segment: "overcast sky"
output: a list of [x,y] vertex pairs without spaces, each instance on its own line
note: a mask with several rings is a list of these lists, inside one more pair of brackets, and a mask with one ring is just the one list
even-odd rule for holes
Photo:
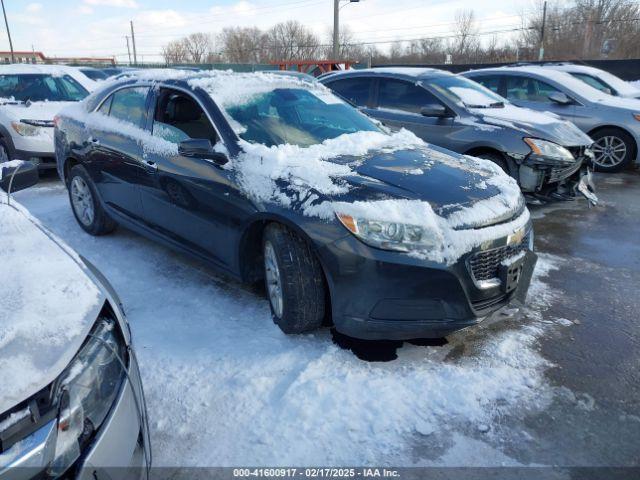
[[[118,60],[125,61],[127,53],[125,35],[129,35],[129,21],[134,20],[138,54],[145,61],[161,61],[160,50],[167,41],[197,31],[216,33],[226,26],[256,26],[264,29],[278,22],[295,19],[310,27],[327,42],[333,19],[333,0],[45,0],[33,2],[21,0],[5,0],[15,50],[40,50],[48,56],[117,56]],[[503,31],[520,26],[520,13],[532,11],[535,0],[360,0],[360,2],[342,6],[341,25],[349,27],[359,42],[385,42],[397,39],[409,39],[450,34],[456,11],[464,9],[475,9],[481,32]],[[0,45],[1,50],[8,50],[8,41],[3,30]],[[501,33],[499,38],[508,38],[509,34]],[[379,47],[384,49],[387,45],[379,43]]]

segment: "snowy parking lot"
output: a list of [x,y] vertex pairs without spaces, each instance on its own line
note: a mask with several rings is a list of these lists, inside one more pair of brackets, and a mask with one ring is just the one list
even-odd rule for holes
[[[260,293],[222,277],[189,259],[122,229],[107,237],[91,237],[82,231],[72,215],[63,186],[51,177],[35,187],[15,197],[56,234],[103,271],[122,298],[134,336],[146,390],[155,466],[310,465],[398,465],[487,466],[544,464],[638,464],[632,443],[640,444],[638,377],[638,352],[630,353],[620,367],[625,374],[605,381],[627,388],[624,406],[615,402],[601,411],[611,393],[597,389],[601,366],[591,371],[585,363],[598,359],[565,356],[580,343],[581,333],[594,322],[575,292],[569,293],[580,277],[565,279],[568,270],[594,271],[594,265],[581,258],[580,241],[586,242],[587,248],[607,248],[606,242],[598,247],[596,235],[574,242],[575,248],[558,247],[568,228],[542,227],[536,242],[540,257],[527,308],[450,337],[446,341],[387,344],[351,344],[326,329],[315,335],[285,336],[271,321],[268,305]],[[604,205],[588,212],[583,202],[533,211],[534,218],[545,220],[597,216],[619,225],[627,213],[617,209],[621,187],[612,175],[605,183]],[[624,307],[611,306],[629,329],[630,345],[638,346],[638,333],[628,315],[639,307],[637,297],[620,299]],[[624,445],[613,453],[600,449],[597,457],[587,451],[608,439]],[[626,264],[625,281],[638,282],[637,266]],[[601,341],[602,356],[620,347]],[[583,381],[567,382],[566,375],[572,368]],[[599,430],[605,438],[590,438],[600,422],[609,426]],[[640,192],[640,178],[635,174],[631,194]],[[613,335],[597,325],[594,335]],[[366,360],[376,356],[391,360],[384,363]],[[601,256],[613,269],[617,260]],[[574,428],[561,428],[568,419]],[[629,226],[631,236],[639,227]]]

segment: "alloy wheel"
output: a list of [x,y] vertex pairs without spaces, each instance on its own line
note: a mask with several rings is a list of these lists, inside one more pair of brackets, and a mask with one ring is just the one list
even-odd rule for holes
[[627,147],[624,141],[618,137],[614,136],[604,136],[596,141],[593,146],[592,149],[595,156],[594,163],[605,168],[610,168],[616,166],[625,160],[627,152]]
[[88,227],[93,223],[95,215],[92,193],[87,184],[81,177],[75,176],[71,183],[71,192],[72,204],[75,212],[82,224]]
[[283,312],[283,298],[281,277],[274,248],[270,241],[265,242],[264,257],[266,282],[269,298],[273,311],[277,317],[282,318]]

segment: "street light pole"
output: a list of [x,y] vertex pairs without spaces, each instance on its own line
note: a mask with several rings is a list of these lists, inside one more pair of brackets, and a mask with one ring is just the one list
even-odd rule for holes
[[15,63],[14,51],[11,37],[7,18],[4,2],[4,0],[0,0],[2,7],[8,38],[11,54],[11,63]]
[[544,56],[544,48],[545,30],[546,26],[547,8],[547,1],[545,1],[543,7],[543,14],[541,30],[540,35],[540,39],[539,56],[538,60],[543,62]]
[[334,15],[333,38],[333,60],[337,60],[339,56],[339,16],[340,0],[334,0]]

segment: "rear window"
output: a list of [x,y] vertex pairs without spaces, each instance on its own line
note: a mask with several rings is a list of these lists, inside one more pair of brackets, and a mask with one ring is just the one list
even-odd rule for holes
[[45,74],[9,74],[7,75],[0,75],[0,97],[5,98],[11,98],[17,101],[23,102],[30,101],[34,102],[39,101],[79,101],[83,99],[88,95],[88,91],[69,75],[57,76]]

